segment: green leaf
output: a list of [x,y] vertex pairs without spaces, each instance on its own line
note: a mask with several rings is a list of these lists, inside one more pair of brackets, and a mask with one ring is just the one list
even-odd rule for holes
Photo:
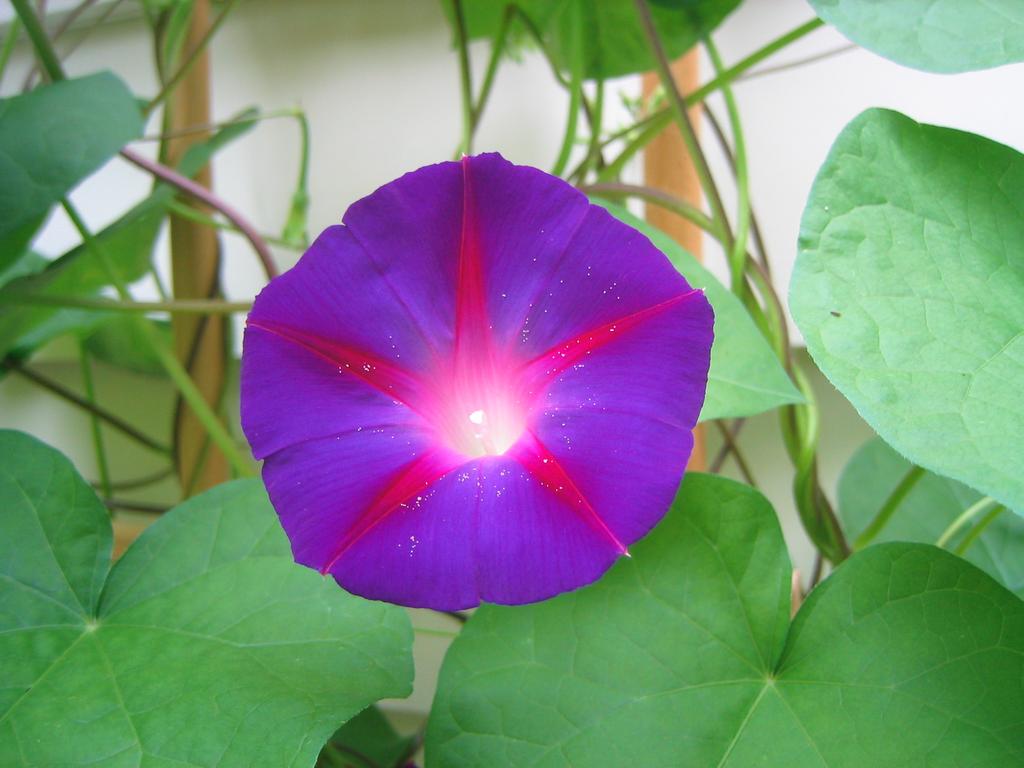
[[140,111],[132,95],[121,81],[110,72],[42,86],[30,92],[0,101],[0,211],[0,270],[5,269],[20,256],[52,207],[71,191],[80,181],[96,170],[127,143],[141,134],[143,123]]
[[[878,437],[865,443],[853,456],[843,471],[838,488],[838,512],[851,541],[863,531],[913,465]],[[902,541],[934,543],[959,514],[983,497],[979,493],[953,480],[926,471],[901,501],[894,514],[875,541]],[[987,526],[963,556],[1024,599],[1024,521],[1009,513],[1003,513]],[[950,543],[954,548],[970,528]]]
[[0,270],[0,287],[18,278],[37,273],[43,270],[48,265],[48,260],[42,255],[32,250],[28,249],[11,261],[6,268]]
[[[86,333],[111,319],[111,313],[89,310],[61,309],[50,306],[3,306],[3,299],[13,293],[58,296],[93,296],[110,284],[107,272],[83,242],[51,263],[45,270],[5,284],[0,290],[0,358],[10,354],[24,359],[48,341],[70,331]],[[167,206],[178,192],[167,184],[157,184],[151,194],[95,236],[125,281],[131,283],[143,277],[149,269],[156,239],[167,213]],[[239,113],[224,127],[207,140],[190,148],[181,160],[178,170],[186,176],[194,176],[224,146],[248,132],[256,124],[257,110],[250,108]]]
[[666,519],[595,585],[528,607],[480,607],[451,647],[445,659],[427,733],[428,766],[470,766],[774,766],[828,768],[1019,765],[1024,758],[1024,604],[974,566],[942,550],[914,543],[873,546],[851,558],[813,592],[789,626],[790,565],[774,511],[756,491],[720,477],[690,474]]
[[[655,63],[651,55],[632,0],[516,0],[512,3],[538,29],[559,68],[567,72],[575,37],[573,18],[581,18],[584,47],[584,77],[588,79],[609,78],[653,69]],[[673,59],[683,54],[721,23],[739,4],[741,0],[677,0],[679,1],[651,3],[650,9],[657,31],[668,56]],[[472,39],[497,37],[508,0],[463,0],[468,38]],[[444,1],[445,11],[451,19],[450,2]]]
[[668,235],[631,214],[623,207],[593,198],[594,203],[602,206],[615,216],[648,237],[658,247],[692,286],[704,289],[715,315],[715,334],[706,398],[700,417],[702,421],[748,416],[774,409],[782,405],[802,402],[802,397],[790,380],[768,343],[738,299],[729,291],[687,251]]
[[0,739],[0,765],[312,766],[320,747],[338,725],[381,697],[408,695],[412,683],[411,628],[402,609],[349,596],[328,579],[293,563],[287,542],[261,486],[255,481],[232,482],[193,499],[164,515],[110,568],[111,526],[100,501],[63,456],[22,433],[0,432],[0,528]]
[[363,757],[370,759],[373,765],[389,768],[396,765],[401,758],[407,754],[415,741],[414,737],[400,735],[377,707],[369,707],[340,728],[330,740],[327,750],[353,761],[361,768],[366,761]]
[[835,27],[850,40],[900,64],[931,72],[952,73],[983,69],[1024,60],[1024,6],[1017,0],[987,0],[983,2],[956,0],[809,0],[818,16]]
[[[85,347],[95,358],[111,365],[138,373],[157,376],[165,376],[165,369],[149,344],[149,339],[140,328],[138,318],[121,314],[110,318],[85,338]],[[171,325],[169,321],[145,319],[153,326],[165,345],[169,347],[173,344]]]
[[973,134],[919,124],[893,111],[869,110],[854,120],[839,136],[816,180],[805,211],[790,295],[791,312],[817,365],[883,439],[916,464],[965,483],[1019,511],[1024,511],[1024,402],[1019,395],[1024,387],[1024,155]]

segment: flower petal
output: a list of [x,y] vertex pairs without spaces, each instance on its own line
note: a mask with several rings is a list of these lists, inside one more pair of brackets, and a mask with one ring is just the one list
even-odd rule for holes
[[360,350],[376,358],[390,361],[409,370],[416,370],[430,363],[433,337],[424,333],[409,310],[391,288],[392,278],[383,272],[346,227],[332,226],[325,230],[293,268],[276,279],[260,293],[247,320],[252,323],[290,329],[310,337]]
[[424,428],[424,420],[404,404],[343,369],[340,364],[293,341],[255,326],[250,322],[246,329],[241,374],[241,388],[245,394],[241,402],[241,418],[255,457],[260,460],[284,448],[317,438],[360,429],[405,425],[415,428]]
[[[710,359],[712,310],[701,292],[694,292],[631,326],[626,318],[618,320],[616,337],[582,351],[583,343],[563,345],[577,352],[562,358],[559,352],[539,358],[540,372],[551,377],[530,427],[616,536],[627,543],[639,539],[660,519],[676,491],[692,447],[692,432],[701,408]],[[600,334],[584,334],[584,341]]]
[[290,446],[273,454],[263,467],[263,478],[270,497],[291,542],[294,555],[298,562],[321,571],[327,570],[352,531],[356,529],[374,504],[406,469],[431,451],[433,446],[429,434],[404,426],[382,426],[355,429]]
[[[405,309],[407,316],[438,355],[450,350],[454,335],[455,293],[463,214],[463,172],[458,162],[444,162],[419,169],[385,185],[349,207],[343,220],[353,239],[360,244],[366,260],[372,263],[388,294]],[[391,328],[372,315],[378,328]]]
[[544,599],[597,579],[622,552],[585,521],[561,498],[517,461],[507,457],[484,457],[451,471],[416,498],[399,507],[341,557],[331,572],[345,589],[359,595],[415,607],[455,610],[476,606],[481,600],[506,604],[517,604]]
[[482,600],[511,604],[543,599],[594,580],[665,513],[682,475],[703,397],[710,354],[712,317],[709,305],[647,240],[556,178],[489,155],[426,167],[385,186],[350,208],[341,227],[327,229],[294,269],[260,293],[247,325],[242,376],[242,423],[258,458],[265,458],[263,476],[298,561],[331,575],[355,594],[415,606],[449,609],[470,607]]

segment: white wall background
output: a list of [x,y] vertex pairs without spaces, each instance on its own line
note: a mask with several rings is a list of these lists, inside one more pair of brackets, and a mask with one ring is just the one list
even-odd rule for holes
[[[438,0],[249,0],[239,6],[212,45],[214,118],[225,119],[249,104],[271,109],[301,105],[312,123],[310,234],[338,221],[348,204],[408,170],[451,156],[459,134],[460,115],[457,65]],[[810,184],[833,139],[848,121],[868,106],[894,107],[917,119],[975,131],[1024,150],[1024,65],[950,77],[910,71],[859,49],[804,67],[746,80],[735,86],[748,142],[753,203],[763,225],[780,292],[785,292],[793,261],[800,216]],[[515,162],[549,167],[558,151],[567,102],[538,53],[503,65],[476,144],[478,150],[496,149]],[[267,233],[276,233],[284,223],[298,163],[297,126],[289,120],[269,120],[215,158],[215,189]],[[22,428],[66,450],[88,476],[96,476],[84,417],[76,411],[11,375],[0,381],[0,427]],[[140,13],[129,2],[66,61],[72,75],[112,68],[140,95],[155,93],[149,40]],[[798,565],[807,570],[812,556],[789,501],[791,475],[781,450],[774,416],[752,419],[742,436],[758,481],[777,507]],[[813,16],[804,0],[747,0],[715,36],[724,59],[730,64]],[[93,228],[105,224],[146,193],[149,179],[116,159],[72,195]],[[162,431],[171,393],[159,383],[105,369],[98,384],[100,397],[157,435]],[[871,433],[821,377],[816,380],[823,406],[822,471],[829,491],[850,453]],[[230,298],[251,299],[263,281],[244,240],[225,235],[225,284]],[[417,650],[418,678],[414,698],[397,706],[422,711],[428,707],[444,640],[421,635]],[[762,66],[770,66],[841,47],[845,42],[835,31],[819,30]],[[115,472],[128,477],[147,473],[155,461],[116,436],[110,436]],[[37,241],[41,250],[56,255],[77,241],[69,224],[57,214]],[[36,363],[47,373],[77,387],[77,369],[57,343]],[[26,46],[19,46],[0,90],[5,96],[15,91],[30,60]],[[624,78],[609,91],[609,126],[627,124],[614,92],[638,93],[638,78]],[[707,141],[710,157],[731,206],[730,179],[722,158]],[[417,612],[416,624],[446,629],[444,621]],[[472,55],[480,73],[486,60],[487,45],[477,44]],[[724,275],[719,254],[707,247],[708,265]],[[296,253],[276,251],[282,268],[294,263]],[[153,297],[152,287],[143,287],[137,298]],[[0,23],[11,15],[8,5],[0,11]],[[710,103],[724,116],[719,99]]]

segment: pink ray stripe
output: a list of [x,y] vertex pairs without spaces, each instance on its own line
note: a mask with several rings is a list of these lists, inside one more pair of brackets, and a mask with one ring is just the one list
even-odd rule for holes
[[340,372],[351,374],[373,388],[400,402],[421,415],[426,416],[426,405],[429,400],[429,388],[415,375],[401,368],[356,348],[323,339],[317,336],[283,326],[274,325],[248,320],[247,327],[268,333],[300,347],[338,367]]
[[625,335],[634,328],[692,297],[703,294],[702,289],[694,289],[662,302],[630,314],[597,328],[589,330],[570,340],[557,345],[523,365],[524,377],[532,381],[549,379],[557,375],[591,352]]
[[628,556],[628,549],[611,530],[585,496],[574,483],[564,468],[546,446],[528,429],[508,454],[515,459],[537,479],[540,484],[563,501],[590,526],[614,545],[619,552]]
[[378,525],[414,497],[426,493],[435,482],[465,462],[462,458],[441,449],[431,449],[408,464],[391,478],[384,490],[361,513],[356,524],[347,531],[328,563],[319,570],[323,574],[329,573],[344,554]]
[[464,157],[461,164],[463,179],[463,194],[462,225],[456,292],[455,345],[456,355],[481,352],[488,347],[490,334],[484,286],[482,256],[474,227],[469,169],[469,157]]

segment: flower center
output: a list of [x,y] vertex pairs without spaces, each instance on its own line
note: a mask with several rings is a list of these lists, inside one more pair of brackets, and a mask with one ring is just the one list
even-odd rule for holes
[[503,455],[519,440],[526,427],[529,407],[513,366],[495,360],[488,354],[459,360],[439,378],[436,391],[438,396],[435,426],[442,441],[451,449],[468,458]]
[[502,455],[512,447],[524,431],[524,420],[513,403],[501,393],[490,393],[485,402],[461,400],[452,404],[452,412],[445,429],[447,441],[453,449],[469,458],[476,458],[489,455]]

